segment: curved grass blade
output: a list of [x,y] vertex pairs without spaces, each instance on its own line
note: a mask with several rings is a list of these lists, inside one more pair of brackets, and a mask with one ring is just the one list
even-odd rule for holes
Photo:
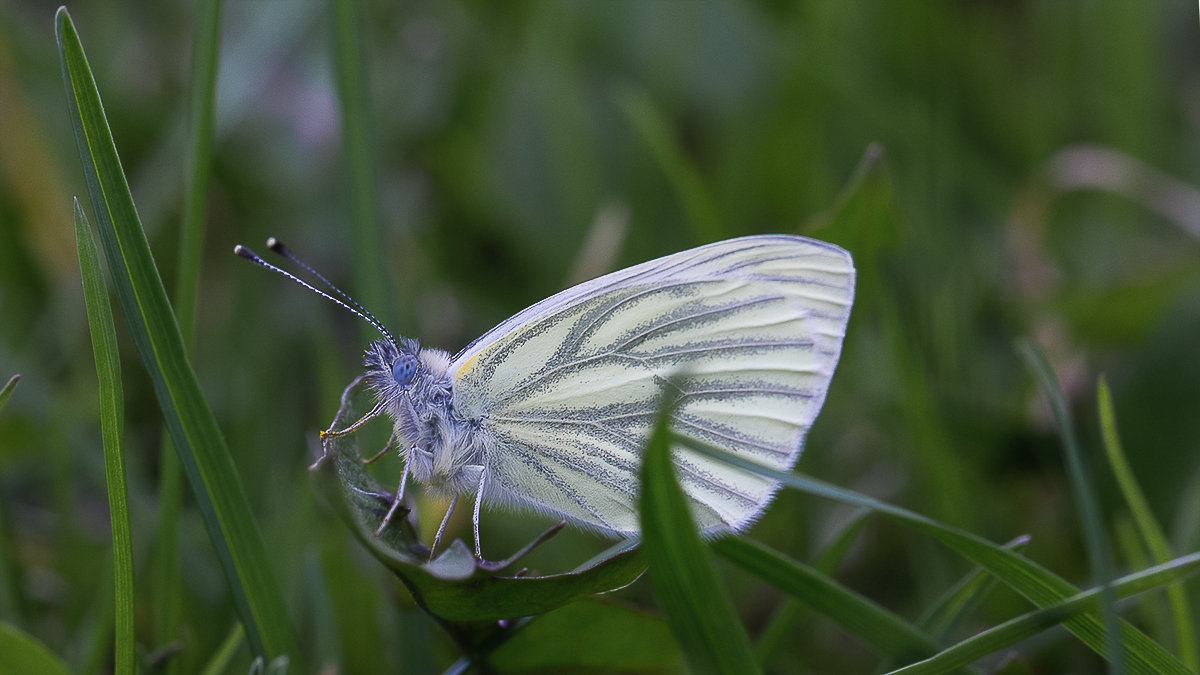
[[76,31],[65,8],[58,9],[55,22],[64,84],[88,191],[113,285],[132,339],[153,384],[157,399],[231,590],[253,653],[272,657],[282,654],[300,655],[265,548],[229,452],[187,360],[183,342],[139,220],[104,113],[99,94]]
[[0,675],[21,675],[27,673],[37,673],[41,675],[67,675],[71,673],[65,662],[35,638],[15,626],[0,620],[0,654],[4,655],[0,662]]
[[15,388],[20,379],[20,374],[14,374],[0,390],[0,409],[1,411],[15,389]]
[[1092,588],[1053,604],[1018,617],[975,635],[923,661],[892,671],[891,675],[932,675],[970,664],[979,659],[1060,624],[1068,617],[1084,611],[1094,611],[1103,601],[1103,593],[1110,591],[1120,599],[1178,582],[1200,570],[1200,553],[1193,553],[1115,580],[1111,585]]
[[126,481],[122,435],[124,409],[116,331],[93,234],[80,204],[75,199],[74,208],[75,233],[89,327],[99,385],[100,419],[113,547],[115,623],[114,673],[133,675],[135,662],[134,619],[134,576],[131,525]]
[[[1026,558],[971,533],[938,522],[928,517],[810,477],[769,469],[687,436],[674,436],[675,442],[701,454],[778,481],[782,484],[805,493],[858,507],[870,509],[916,529],[984,568],[1039,607],[1049,606],[1079,592],[1078,588],[1052,572]],[[1125,666],[1128,672],[1140,675],[1160,675],[1168,673],[1186,675],[1192,673],[1177,658],[1132,625],[1122,620],[1120,624],[1120,638],[1126,654]],[[1103,626],[1095,613],[1084,613],[1064,620],[1064,626],[1103,657],[1108,649]]]
[[654,591],[691,668],[700,673],[752,673],[759,672],[748,638],[698,533],[674,472],[670,450],[670,434],[667,427],[668,415],[663,412],[646,446],[641,474],[640,509],[643,536],[642,547]]
[[[795,624],[808,608],[801,602],[788,596],[783,604],[775,611],[769,622],[759,635],[754,647],[759,663],[765,667],[784,642],[792,636]],[[869,510],[859,509],[817,556],[812,567],[824,574],[830,574],[846,553],[871,514]]]
[[[1044,352],[1033,342],[1020,340],[1018,350],[1036,375],[1049,402],[1061,436],[1072,492],[1083,528],[1085,543],[1090,566],[1103,588],[1114,578],[1113,566],[1091,473],[1078,441],[1074,423],[1061,388]],[[1110,673],[1117,675],[1123,671],[1124,654],[1118,636],[1115,600],[1112,594],[1101,592],[1101,613],[1108,644],[1107,656]]]
[[[1128,505],[1139,535],[1156,563],[1165,563],[1171,556],[1169,544],[1128,462],[1120,441],[1111,393],[1105,378],[1101,376],[1098,386],[1099,415],[1103,442],[1111,468],[1124,498]],[[1176,645],[1182,661],[1194,671],[1200,670],[1200,661],[1195,640],[1195,626],[1185,590],[1180,584],[1171,584],[1165,589],[1176,633]]]
[[904,662],[927,657],[940,651],[938,644],[905,620],[885,608],[839,584],[815,569],[786,557],[760,544],[741,537],[726,537],[713,542],[713,550],[726,559],[777,588],[800,600],[893,660]]
[[[918,620],[916,625],[936,640],[942,641],[959,622],[981,603],[986,595],[993,589],[997,582],[995,577],[982,568],[977,567],[953,587]],[[1018,551],[1027,546],[1031,538],[1027,535],[1023,535],[1003,545],[1007,549]]]

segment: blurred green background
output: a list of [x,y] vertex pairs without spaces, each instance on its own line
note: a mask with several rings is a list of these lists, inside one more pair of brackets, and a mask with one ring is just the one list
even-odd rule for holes
[[[1195,4],[1181,0],[1045,0],[834,2],[371,2],[363,6],[378,241],[362,245],[353,234],[327,3],[268,1],[224,6],[214,150],[193,365],[252,500],[292,614],[314,664],[338,661],[343,672],[425,672],[447,665],[454,649],[314,498],[305,468],[371,333],[349,314],[231,256],[231,246],[276,236],[376,313],[393,331],[454,352],[500,320],[578,280],[709,241],[751,233],[799,231],[849,247],[860,268],[859,292],[839,372],[797,469],[1002,541],[1030,533],[1029,556],[1081,586],[1089,575],[1057,437],[1013,341],[1028,336],[1046,348],[1071,398],[1118,551],[1129,521],[1099,454],[1095,378],[1109,376],[1126,450],[1178,554],[1200,548],[1200,48]],[[96,388],[71,225],[71,197],[85,193],[65,105],[52,24],[54,4],[24,0],[0,5],[0,383],[16,372],[24,378],[0,416],[0,617],[19,625],[83,672],[102,672],[111,598],[111,558]],[[173,288],[183,198],[193,4],[84,2],[69,6],[93,68],[138,208],[164,279]],[[914,617],[968,567],[924,538],[873,519],[837,571],[836,578],[905,616]],[[127,412],[125,425],[138,579],[139,640],[154,651],[152,584],[161,416],[141,366],[128,343],[122,345]],[[181,670],[199,669],[236,619],[202,523],[186,502],[179,538],[183,565]],[[801,560],[810,558],[849,515],[844,508],[784,493],[751,535]],[[866,672],[877,664],[871,651],[822,621],[810,621],[768,659],[770,672]],[[1057,629],[1021,646],[1019,658],[1039,672],[1091,671],[1101,662],[1066,633]],[[725,575],[752,638],[782,602],[772,590],[737,571]],[[507,553],[547,524],[537,517],[484,512],[484,550]],[[606,545],[587,535],[565,532],[532,562],[542,571],[567,570]],[[858,166],[873,188],[854,227],[822,227]],[[1027,608],[1014,596],[998,591],[963,634],[1001,621]],[[1125,615],[1170,647],[1170,632],[1153,632],[1155,597]],[[644,580],[617,596],[639,606],[654,606]],[[453,534],[470,536],[469,514],[462,512]],[[386,460],[376,474],[394,481],[399,468]],[[1122,571],[1145,565],[1118,553]]]

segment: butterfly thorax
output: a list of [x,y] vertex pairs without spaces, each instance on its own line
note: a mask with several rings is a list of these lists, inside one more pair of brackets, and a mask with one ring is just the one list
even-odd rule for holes
[[[444,497],[476,490],[486,448],[477,426],[464,418],[454,408],[452,395],[453,379],[450,369],[450,355],[443,350],[423,348],[414,340],[402,338],[397,345],[383,339],[372,343],[365,354],[367,380],[379,401],[385,401],[385,410],[394,420],[394,437],[412,478],[425,485],[437,496]],[[416,365],[408,383],[398,379],[397,358]]]

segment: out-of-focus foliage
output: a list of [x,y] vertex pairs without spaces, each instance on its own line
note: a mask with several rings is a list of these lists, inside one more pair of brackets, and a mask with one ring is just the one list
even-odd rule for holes
[[[1023,554],[1086,589],[1091,572],[1052,420],[1012,342],[1024,336],[1043,344],[1066,389],[1097,483],[1103,522],[1114,540],[1130,518],[1101,453],[1094,391],[1098,374],[1107,374],[1128,462],[1176,555],[1200,548],[1200,224],[1196,6],[1162,0],[799,2],[374,2],[360,6],[382,250],[355,251],[331,37],[331,3],[269,1],[226,5],[222,20],[215,139],[192,366],[232,452],[310,665],[337,662],[344,672],[429,672],[458,658],[454,645],[316,498],[306,471],[345,384],[358,372],[363,332],[352,316],[229,255],[235,242],[255,246],[272,234],[354,294],[364,254],[383,257],[385,302],[369,307],[395,332],[453,351],[523,307],[583,278],[717,238],[778,230],[810,234],[848,246],[860,267],[858,295],[839,372],[799,465],[802,471],[1001,541],[1031,534]],[[111,558],[95,376],[73,244],[71,197],[86,194],[64,102],[50,4],[20,0],[0,6],[0,378],[23,375],[0,413],[0,618],[83,672],[98,672],[111,642]],[[194,4],[126,2],[71,6],[158,268],[174,279],[185,184]],[[832,576],[909,620],[970,570],[963,560],[881,520],[869,519]],[[150,569],[155,558],[161,413],[125,328],[119,321],[126,407],[125,438],[142,651],[175,649],[153,641]],[[237,615],[195,504],[186,498],[177,538],[183,564],[179,669],[194,673],[216,653]],[[811,561],[854,515],[846,508],[785,491],[749,535],[798,560]],[[866,672],[878,666],[878,654],[826,621],[802,617],[765,663],[767,672]],[[785,601],[778,592],[729,565],[718,566],[749,636],[755,641]],[[1037,672],[1097,671],[1099,659],[1062,630],[1021,645],[1021,660]],[[526,564],[539,573],[572,570],[609,543],[569,529],[533,552]],[[511,553],[549,524],[539,517],[484,511],[483,550]],[[959,639],[1030,609],[1013,593],[995,590],[954,635]],[[1167,603],[1152,597],[1123,615],[1176,652]],[[654,609],[650,585],[641,580],[616,595],[621,602]],[[1117,547],[1117,574],[1146,567],[1135,546]],[[562,664],[558,657],[508,653],[496,664]],[[390,457],[373,469],[382,484],[394,484],[400,469]],[[620,634],[623,615],[605,610],[595,629]],[[469,509],[460,509],[449,534],[470,537]],[[423,516],[421,537],[430,542],[438,518]],[[418,513],[440,513],[444,505],[418,498]],[[233,668],[245,673],[251,659],[243,646]],[[859,169],[859,189],[842,195]]]

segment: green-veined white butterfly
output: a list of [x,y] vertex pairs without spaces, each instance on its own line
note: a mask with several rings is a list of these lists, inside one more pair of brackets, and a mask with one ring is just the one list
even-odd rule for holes
[[[338,298],[315,288],[238,245],[237,254],[290,278],[364,318],[384,336],[366,349],[364,378],[375,394],[376,407],[346,429],[326,431],[325,436],[345,435],[385,412],[394,422],[393,438],[406,464],[391,514],[400,503],[409,477],[452,501],[432,546],[434,551],[459,495],[474,494],[475,556],[479,556],[480,503],[521,506],[567,519],[592,530],[629,537],[639,534],[637,493],[642,451],[668,386],[676,397],[671,429],[773,469],[790,470],[799,456],[805,435],[820,410],[838,360],[854,294],[855,272],[850,255],[838,246],[795,235],[763,235],[731,239],[672,254],[588,281],[538,302],[496,326],[455,355],[392,336],[376,318],[272,238],[267,246],[321,279]],[[673,463],[696,522],[705,534],[746,529],[762,513],[779,485],[774,481],[674,446]],[[672,381],[669,376],[682,370],[688,377]]]

